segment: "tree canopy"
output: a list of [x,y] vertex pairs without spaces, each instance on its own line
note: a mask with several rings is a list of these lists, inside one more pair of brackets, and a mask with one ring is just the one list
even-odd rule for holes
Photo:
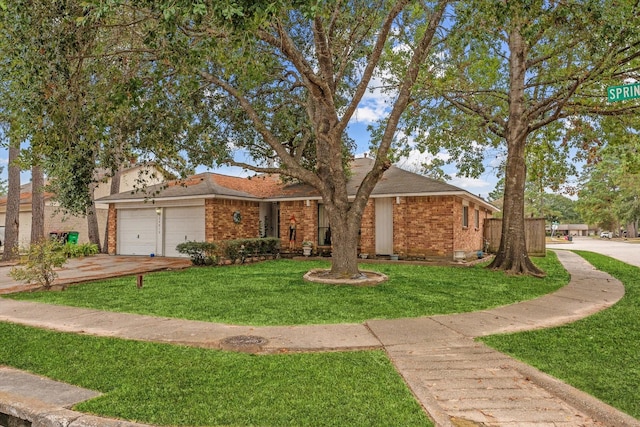
[[[320,192],[330,219],[334,241],[332,274],[342,277],[357,275],[357,236],[363,211],[372,189],[390,164],[390,148],[395,139],[398,120],[409,103],[421,65],[430,53],[448,2],[444,0],[430,2],[335,1],[297,3],[261,2],[178,1],[170,4],[155,2],[96,2],[76,21],[80,26],[108,31],[124,29],[138,36],[135,47],[120,39],[107,48],[108,34],[98,37],[89,60],[100,57],[114,61],[133,54],[142,66],[120,84],[112,85],[118,95],[116,99],[99,90],[97,99],[116,109],[123,105],[130,117],[136,117],[134,150],[142,159],[166,164],[180,171],[187,171],[195,165],[236,165],[259,173],[277,173],[312,185]],[[350,201],[345,187],[350,173],[345,167],[353,153],[353,143],[345,131],[371,83],[392,68],[395,74],[388,82],[389,110],[375,142],[375,164],[358,190],[355,200]],[[93,150],[84,139],[75,138],[82,157],[89,158]],[[112,127],[101,122],[101,144],[113,139]],[[109,77],[108,72],[94,68],[84,74],[92,84],[94,77]],[[399,48],[405,52],[401,61],[390,62],[390,53]]]
[[597,225],[604,229],[617,231],[622,227],[627,228],[631,235],[637,235],[640,218],[640,191],[638,184],[640,177],[640,130],[637,117],[629,117],[621,118],[611,117],[601,122],[597,133],[603,140],[601,148],[596,151],[592,159],[584,168],[579,185],[577,208],[588,223]]

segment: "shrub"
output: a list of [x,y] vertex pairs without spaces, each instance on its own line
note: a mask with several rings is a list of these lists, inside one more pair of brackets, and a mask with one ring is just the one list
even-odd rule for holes
[[212,265],[217,263],[218,255],[218,245],[211,242],[203,242],[189,241],[177,245],[176,250],[180,253],[185,254],[189,256],[193,265]]
[[233,263],[235,263],[239,258],[243,263],[247,256],[260,256],[273,255],[277,254],[280,242],[280,239],[276,238],[256,238],[252,239],[243,239],[229,240],[222,242],[222,255]]
[[46,239],[39,242],[32,243],[29,248],[26,257],[26,261],[22,267],[15,267],[10,270],[10,276],[16,280],[23,280],[29,283],[36,282],[47,290],[51,288],[53,282],[58,276],[54,268],[63,266],[66,261],[67,257],[63,250],[62,244],[57,240]]
[[99,250],[98,245],[90,243],[78,244],[66,243],[62,249],[64,254],[69,258],[74,258],[93,255],[98,254]]
[[228,240],[223,242],[222,248],[222,252],[224,257],[231,261],[231,263],[235,263],[239,258],[244,257],[245,246],[243,245],[244,239],[239,239],[235,240]]
[[239,260],[243,263],[246,257],[257,256],[277,255],[280,242],[279,238],[256,238],[254,239],[243,239],[227,240],[216,243],[210,242],[200,242],[192,241],[179,244],[175,249],[180,253],[189,255],[193,265],[214,265],[218,263],[221,256],[233,263]]

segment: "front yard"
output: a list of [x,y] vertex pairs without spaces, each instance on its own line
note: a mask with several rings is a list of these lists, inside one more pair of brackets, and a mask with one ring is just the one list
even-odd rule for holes
[[127,277],[73,286],[62,292],[43,292],[16,294],[11,298],[113,311],[244,325],[283,325],[304,324],[359,323],[369,319],[411,317],[475,311],[533,298],[553,291],[568,283],[569,276],[551,252],[547,257],[534,259],[549,275],[544,279],[525,277],[510,277],[498,272],[492,272],[480,267],[444,267],[397,264],[365,264],[362,268],[380,271],[390,276],[390,281],[374,287],[356,287],[318,284],[303,282],[302,275],[311,268],[328,267],[327,262],[279,260],[253,264],[222,267],[191,268],[183,271],[146,274],[143,289],[136,288],[136,277]]
[[[105,393],[102,397],[79,404],[75,410],[159,425],[194,426],[217,425],[379,426],[394,425],[430,426],[430,422],[382,351],[369,351],[302,354],[251,355],[212,350],[75,335],[0,323],[0,363]],[[319,262],[272,261],[258,264],[219,268],[201,268],[146,275],[143,289],[137,289],[135,277],[110,280],[71,287],[65,291],[16,294],[12,298],[153,315],[238,324],[267,325],[362,322],[368,319],[416,316],[479,310],[546,294],[568,283],[569,277],[552,252],[548,257],[534,259],[549,275],[544,279],[511,277],[477,267],[430,267],[400,264],[366,265],[389,275],[392,280],[379,286],[357,288],[306,283],[300,278],[308,269],[327,266]],[[640,419],[640,357],[640,269],[599,255],[581,253],[588,261],[623,281],[628,292],[616,306],[576,323],[553,329],[487,338],[483,340],[631,414]]]

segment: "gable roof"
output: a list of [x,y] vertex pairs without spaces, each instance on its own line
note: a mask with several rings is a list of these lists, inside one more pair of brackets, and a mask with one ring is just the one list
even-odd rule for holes
[[[426,193],[435,194],[440,194],[466,192],[466,191],[447,183],[402,169],[392,165],[384,174],[372,192],[372,196],[423,195]],[[360,158],[355,160],[352,164],[352,178],[349,182],[348,194],[354,194],[366,175],[373,166],[374,160],[370,158]]]
[[139,201],[147,199],[157,200],[170,199],[204,198],[212,197],[252,199],[259,200],[269,197],[272,193],[276,193],[283,186],[275,176],[264,175],[248,178],[229,176],[207,172],[191,176],[187,178],[169,181],[161,184],[152,185],[142,189],[119,193],[101,198],[96,201],[103,203],[110,202],[124,202]]
[[[20,186],[20,205],[31,205],[33,196],[33,189],[32,182],[29,182]],[[0,208],[5,209],[6,207],[8,195],[4,195],[0,197]],[[44,191],[43,193],[45,201],[49,200],[53,195],[52,193]]]
[[[319,192],[310,185],[303,183],[283,183],[278,175],[261,175],[245,178],[229,176],[207,172],[195,175],[182,180],[176,180],[147,187],[144,192],[125,192],[97,199],[101,203],[123,203],[153,200],[157,201],[202,198],[221,198],[246,199],[260,201],[280,201],[314,199],[321,199]],[[392,165],[385,173],[372,192],[371,197],[419,196],[438,195],[455,195],[477,202],[493,212],[498,209],[480,198],[462,189],[446,183],[401,169]],[[357,158],[352,161],[351,166],[352,175],[348,183],[348,194],[354,197],[360,184],[373,165],[374,160],[370,158]]]

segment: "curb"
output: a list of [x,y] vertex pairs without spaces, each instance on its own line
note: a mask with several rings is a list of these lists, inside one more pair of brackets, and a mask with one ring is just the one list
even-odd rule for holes
[[103,418],[93,416],[48,404],[38,400],[22,397],[0,391],[0,422],[6,419],[8,426],[27,427],[25,426],[38,427],[94,427],[98,426],[107,427],[154,427],[147,424],[142,424],[119,420]]

